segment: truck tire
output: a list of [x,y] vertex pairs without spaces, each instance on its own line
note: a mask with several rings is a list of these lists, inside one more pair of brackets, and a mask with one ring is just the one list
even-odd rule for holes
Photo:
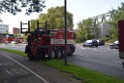
[[57,51],[57,58],[60,59],[63,57],[63,53],[62,49],[59,48]]
[[56,54],[55,49],[51,49],[51,51],[49,55],[49,58],[52,59],[56,57]]
[[27,45],[25,49],[25,53],[27,53],[27,55],[30,60],[34,60],[36,58],[32,55],[31,50],[31,46],[29,46]]

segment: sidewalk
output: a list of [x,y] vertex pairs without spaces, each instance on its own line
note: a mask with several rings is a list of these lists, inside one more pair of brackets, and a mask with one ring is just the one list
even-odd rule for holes
[[83,83],[79,80],[78,80],[71,75],[71,74],[63,72],[51,67],[47,66],[43,64],[42,65],[42,61],[29,61],[28,58],[20,56],[16,54],[11,53],[2,51],[2,53],[4,53],[10,57],[24,65],[28,68],[35,72],[35,73],[39,75],[49,82],[50,83]]

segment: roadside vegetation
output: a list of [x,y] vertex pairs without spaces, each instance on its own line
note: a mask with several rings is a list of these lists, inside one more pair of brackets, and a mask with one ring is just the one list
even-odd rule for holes
[[[81,43],[89,39],[95,39],[99,38],[105,40],[105,41],[110,43],[111,42],[116,41],[114,40],[118,40],[118,20],[124,20],[124,3],[120,3],[122,4],[116,8],[118,9],[113,9],[109,11],[110,15],[110,18],[108,19],[104,19],[104,20],[103,22],[101,21],[102,22],[97,22],[97,18],[94,20],[93,18],[89,18],[81,21],[79,22],[76,30],[76,42]],[[103,37],[101,37],[99,31],[100,33],[99,28],[99,27],[101,23],[106,23],[104,24],[110,25],[109,28],[110,28],[108,33],[109,34]]]
[[[45,64],[46,65],[60,70],[60,71],[72,74],[72,78],[73,77],[77,79],[82,81],[82,83],[124,83],[124,80],[119,79],[114,77],[109,76],[102,73],[97,72],[92,70],[87,69],[73,64],[68,63],[67,65],[64,65],[64,61],[61,59],[54,59],[50,60],[41,60],[41,64]],[[14,50],[2,48],[0,48],[0,50],[6,51],[8,52],[15,53],[22,56],[26,57],[27,56],[23,53],[25,52]]]

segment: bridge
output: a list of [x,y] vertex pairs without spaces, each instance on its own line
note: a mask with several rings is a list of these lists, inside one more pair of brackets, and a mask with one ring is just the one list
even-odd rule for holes
[[96,38],[103,37],[105,37],[109,32],[110,27],[111,29],[111,25],[106,22],[113,20],[112,19],[114,14],[112,13],[114,12],[106,12],[108,13],[104,13],[93,17],[91,17],[93,21],[93,26],[95,27],[91,27],[91,31],[93,35],[94,34]]
[[92,17],[93,21],[95,24],[102,23],[106,22],[111,20],[113,16],[113,13],[109,12],[108,12],[106,13],[105,13]]

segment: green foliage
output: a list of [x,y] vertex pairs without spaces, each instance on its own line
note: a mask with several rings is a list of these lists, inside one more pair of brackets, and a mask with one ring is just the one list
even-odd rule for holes
[[65,66],[63,61],[61,60],[53,59],[55,60],[49,60],[47,61],[45,60],[41,62],[47,65],[58,69],[65,72],[72,74],[72,76],[82,81],[82,83],[123,83],[124,81],[124,80],[122,80],[109,76],[106,75],[98,72],[94,71],[84,68],[71,64],[68,64]]
[[16,12],[21,12],[22,7],[23,8],[26,8],[26,14],[28,15],[34,12],[40,12],[44,9],[42,8],[45,8],[45,4],[44,6],[45,2],[44,0],[2,0],[0,3],[0,13],[4,12],[8,12],[13,14],[14,15],[18,13]]
[[33,19],[30,21],[31,23],[30,27],[31,25],[31,31],[32,31],[36,30],[37,26],[37,20]]
[[124,20],[124,3],[121,3],[121,6],[116,9],[111,10],[110,12],[112,15],[110,21],[108,23],[112,25],[112,30],[111,28],[110,32],[109,36],[107,36],[109,40],[116,41],[114,40],[118,40],[118,20]]
[[[112,27],[112,29],[110,29],[110,34],[108,35],[104,38],[103,39],[107,41],[113,41],[118,40],[118,20],[124,20],[124,3],[121,3],[121,6],[116,9],[113,9],[110,11],[111,15],[110,19],[107,23],[111,25]],[[85,40],[93,38],[98,35],[99,35],[96,31],[98,31],[98,28],[96,27],[92,24],[93,22],[92,18],[91,20],[89,19],[85,19],[87,20],[83,20],[83,21],[78,23],[78,29],[76,33],[77,35],[76,41],[79,42],[85,41]],[[91,30],[95,30],[95,33],[96,34],[93,33],[94,31]]]
[[76,36],[77,34],[76,38],[76,42],[81,42],[86,40],[89,39],[93,38],[94,36],[92,33],[92,27],[93,29],[92,24],[92,20],[93,19],[89,18],[85,20],[83,20],[83,21],[78,23],[78,28],[76,32]]
[[1,50],[13,53],[23,56],[26,56],[24,52],[16,50],[8,49],[4,48],[0,48],[0,50]]
[[[50,29],[63,29],[64,27],[64,7],[62,6],[60,7],[58,6],[54,8],[55,7],[53,7],[49,9],[48,8],[48,13],[44,14],[41,14],[39,17],[40,22],[42,22],[42,23],[46,21],[47,19],[47,25],[48,23],[47,28]],[[72,30],[73,26],[73,15],[71,13],[67,12],[67,28],[71,28]]]

